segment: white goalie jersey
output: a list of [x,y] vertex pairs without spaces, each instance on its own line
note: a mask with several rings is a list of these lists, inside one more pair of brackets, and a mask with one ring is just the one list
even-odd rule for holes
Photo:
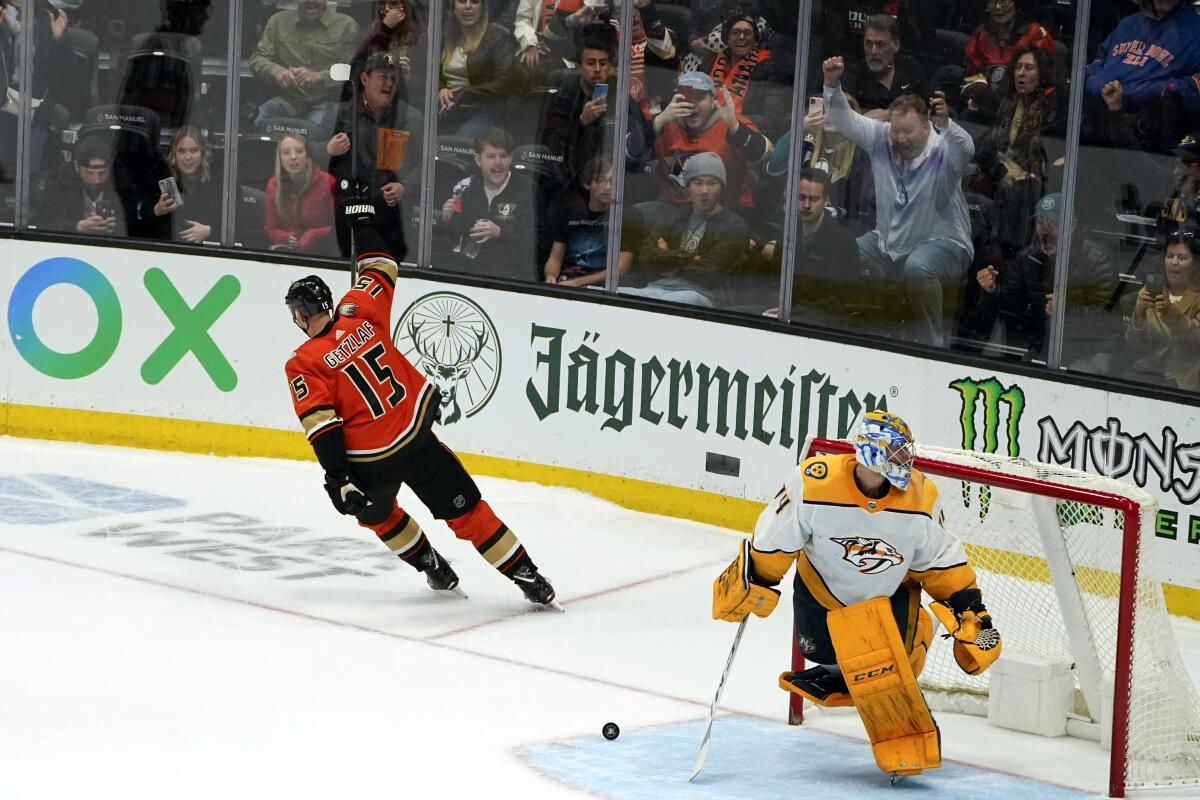
[[853,454],[813,457],[796,466],[780,491],[759,516],[753,538],[751,555],[758,582],[774,584],[781,580],[793,562],[810,593],[825,607],[835,609],[876,597],[892,595],[908,577],[919,582],[934,599],[941,600],[976,583],[962,543],[942,527],[936,486],[915,469],[907,491],[892,489],[881,499],[868,498],[859,490],[854,478],[855,459]]

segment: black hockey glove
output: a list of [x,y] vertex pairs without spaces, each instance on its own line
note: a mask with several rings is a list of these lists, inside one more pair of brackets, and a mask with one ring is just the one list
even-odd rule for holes
[[364,491],[356,485],[355,480],[349,472],[326,473],[325,488],[336,510],[342,514],[355,516],[363,512],[370,504],[370,500]]
[[352,226],[374,226],[376,219],[376,212],[369,185],[350,178],[343,178],[339,181],[338,190],[339,203],[348,224]]

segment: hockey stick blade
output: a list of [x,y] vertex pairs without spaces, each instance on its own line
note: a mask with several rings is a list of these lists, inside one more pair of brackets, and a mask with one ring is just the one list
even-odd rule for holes
[[714,698],[709,708],[706,725],[697,758],[688,782],[693,781],[702,770],[708,753],[715,714],[721,696],[748,620],[748,616],[740,622],[716,690]]

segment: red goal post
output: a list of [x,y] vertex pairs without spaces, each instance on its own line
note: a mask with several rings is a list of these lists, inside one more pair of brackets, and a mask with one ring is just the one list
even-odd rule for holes
[[[987,604],[1005,640],[1005,652],[1054,653],[1073,668],[1080,710],[1072,733],[1102,740],[1107,684],[1112,685],[1109,795],[1122,798],[1127,790],[1200,785],[1200,702],[1183,668],[1153,565],[1155,499],[1133,485],[1075,470],[996,455],[918,446],[914,466],[937,483],[947,528],[963,539]],[[928,698],[963,696],[986,713],[987,677],[969,678],[954,666],[949,647],[936,637],[920,680]],[[854,453],[850,441],[813,438],[805,456]],[[791,694],[788,722],[802,724],[803,699]],[[804,669],[805,659],[792,635],[792,670]],[[944,703],[941,708],[957,708],[957,703]]]

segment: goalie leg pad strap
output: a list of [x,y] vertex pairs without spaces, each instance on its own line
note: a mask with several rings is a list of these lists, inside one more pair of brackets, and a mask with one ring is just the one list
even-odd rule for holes
[[714,580],[712,615],[714,619],[739,622],[752,612],[760,617],[767,617],[774,609],[780,596],[779,590],[753,583],[753,568],[750,556],[750,540],[743,540],[737,558]]
[[886,773],[915,774],[941,765],[938,730],[919,687],[887,598],[874,598],[828,613],[828,625],[848,689],[869,736],[878,766]]
[[783,672],[779,677],[779,686],[786,691],[797,694],[814,703],[826,707],[840,707],[853,706],[854,702],[850,695],[843,678],[839,672],[831,672],[821,664],[801,672]]

